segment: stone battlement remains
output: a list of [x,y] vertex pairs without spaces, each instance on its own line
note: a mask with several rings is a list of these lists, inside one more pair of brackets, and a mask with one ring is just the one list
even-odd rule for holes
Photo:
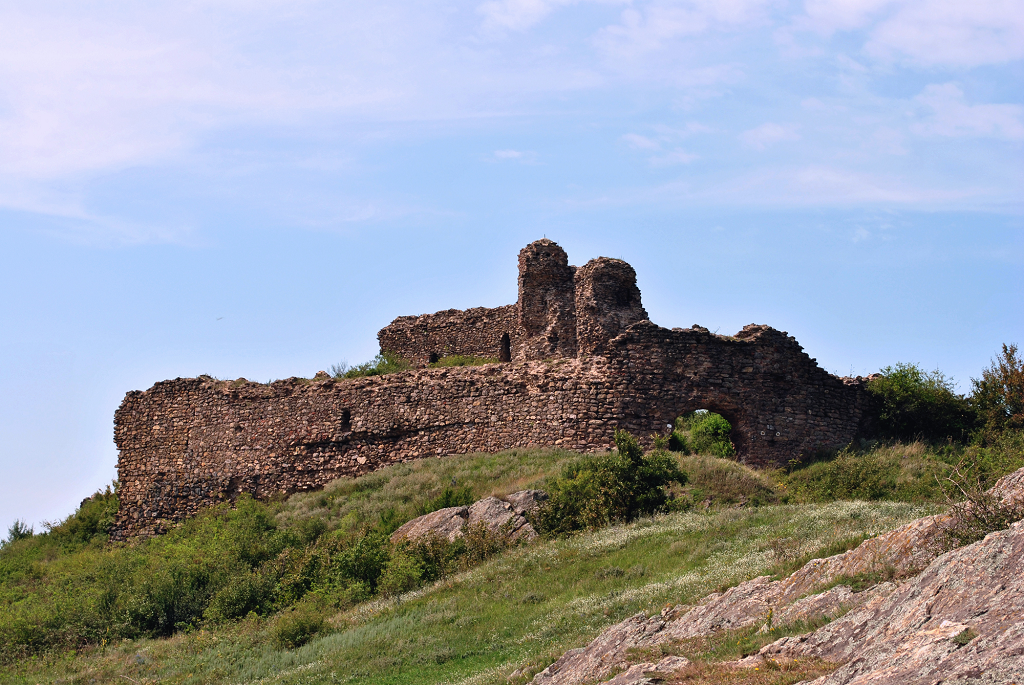
[[649,442],[653,433],[664,435],[675,417],[699,408],[719,412],[731,422],[738,460],[755,465],[780,465],[799,455],[849,442],[857,435],[868,404],[863,378],[838,378],[821,369],[789,335],[766,326],[748,325],[734,336],[717,336],[698,326],[669,330],[650,323],[642,306],[634,269],[621,260],[598,258],[579,268],[570,266],[564,251],[550,240],[539,240],[523,249],[519,258],[519,299],[516,304],[492,309],[449,310],[418,317],[400,317],[378,334],[381,347],[421,366],[451,354],[492,357],[503,361],[478,367],[427,368],[375,377],[288,379],[268,384],[202,378],[161,381],[148,390],[129,392],[114,416],[121,503],[115,538],[154,534],[203,508],[247,492],[259,497],[317,488],[338,477],[359,475],[392,463],[426,457],[534,446],[556,446],[582,451],[608,450],[617,427],[628,430]]

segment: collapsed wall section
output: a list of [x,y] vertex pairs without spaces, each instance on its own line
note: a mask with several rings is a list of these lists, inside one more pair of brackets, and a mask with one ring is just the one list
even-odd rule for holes
[[338,477],[362,474],[392,463],[433,456],[536,446],[559,446],[583,452],[611,447],[615,428],[627,429],[649,443],[652,433],[663,433],[676,416],[701,407],[718,411],[732,421],[739,460],[755,465],[782,464],[803,453],[848,442],[855,436],[865,408],[862,380],[837,378],[820,369],[789,336],[764,326],[749,326],[732,338],[710,334],[702,329],[665,329],[640,320],[608,342],[606,356],[413,371],[372,378],[279,381],[271,384],[218,381],[208,378],[165,381],[144,392],[129,392],[115,416],[121,507],[114,538],[161,532],[167,524],[247,491],[257,497],[317,488]]
[[521,344],[521,339],[516,304],[493,308],[474,308],[466,310],[451,309],[432,314],[399,317],[378,333],[379,349],[398,354],[418,366],[425,366],[443,357],[456,355],[492,358],[509,362],[516,347]]

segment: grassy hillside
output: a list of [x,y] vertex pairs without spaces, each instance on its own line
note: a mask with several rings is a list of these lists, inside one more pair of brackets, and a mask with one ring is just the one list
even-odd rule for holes
[[293,651],[277,647],[272,637],[274,619],[250,618],[211,630],[191,630],[167,639],[127,640],[88,649],[78,656],[66,654],[21,661],[8,666],[7,681],[18,682],[64,679],[74,682],[213,682],[284,682],[419,683],[461,682],[500,683],[516,668],[532,664],[537,671],[566,649],[583,644],[603,628],[638,611],[656,611],[666,603],[690,603],[710,591],[775,569],[802,556],[835,551],[837,539],[848,545],[932,511],[930,507],[905,504],[856,502],[721,510],[710,514],[675,513],[518,549],[432,585],[394,598],[363,603],[331,617],[332,631]]
[[[159,538],[126,545],[107,545],[104,530],[117,505],[114,493],[100,493],[49,532],[6,543],[0,551],[0,682],[338,682],[368,683],[503,682],[511,671],[527,665],[538,671],[567,648],[583,644],[608,625],[638,611],[656,611],[666,603],[690,603],[710,591],[763,573],[782,572],[809,557],[839,552],[863,539],[935,510],[945,502],[935,477],[967,454],[986,481],[1023,463],[1020,434],[995,448],[928,447],[920,443],[864,446],[773,472],[758,472],[724,458],[674,455],[689,479],[685,486],[673,485],[669,513],[566,538],[547,539],[488,558],[467,556],[433,580],[429,573],[403,577],[411,583],[386,586],[410,559],[393,552],[380,558],[387,532],[417,514],[459,497],[473,499],[543,485],[579,455],[558,450],[515,450],[492,455],[466,455],[394,465],[363,477],[338,481],[322,490],[267,504],[243,499],[236,508],[213,508]],[[376,562],[375,577],[365,572]]]

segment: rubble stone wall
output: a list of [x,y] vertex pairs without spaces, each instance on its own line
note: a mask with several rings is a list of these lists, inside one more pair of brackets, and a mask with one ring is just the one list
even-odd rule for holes
[[516,304],[496,308],[474,308],[466,310],[452,309],[420,316],[405,316],[397,318],[377,334],[381,349],[398,354],[418,366],[424,366],[445,356],[458,355],[494,358],[509,362],[514,351],[521,345],[521,335]]
[[391,463],[443,455],[534,446],[560,446],[585,452],[611,447],[615,428],[629,429],[649,444],[653,433],[665,434],[674,417],[701,407],[720,412],[734,424],[733,438],[741,461],[755,465],[780,464],[815,449],[843,444],[855,437],[865,409],[864,379],[841,379],[825,372],[786,334],[764,326],[747,326],[734,337],[718,336],[700,328],[668,330],[643,319],[607,342],[604,355],[492,364],[478,367],[423,369],[377,377],[349,379],[292,379],[265,384],[204,378],[161,381],[148,390],[129,392],[115,415],[121,505],[115,538],[154,534],[203,508],[248,492],[257,497],[317,488],[338,477],[362,474]]

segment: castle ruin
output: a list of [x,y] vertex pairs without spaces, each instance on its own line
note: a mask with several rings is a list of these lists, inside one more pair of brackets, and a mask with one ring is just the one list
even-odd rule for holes
[[[825,371],[787,334],[762,325],[748,325],[733,336],[716,335],[701,327],[665,329],[648,321],[632,266],[618,259],[598,258],[579,268],[569,265],[565,251],[548,239],[525,246],[519,256],[519,295],[516,304],[397,318],[378,334],[381,349],[406,357],[419,369],[376,377],[288,379],[267,384],[199,378],[161,381],[147,391],[129,391],[114,417],[121,505],[114,538],[156,534],[204,507],[248,493],[258,498],[321,487],[335,478],[359,475],[392,463],[427,457],[524,447],[557,446],[583,452],[609,449],[616,429],[627,429],[649,443],[654,433],[664,435],[676,417],[696,409],[716,410],[732,423],[737,460],[756,466],[781,465],[801,455],[850,442],[859,432],[867,404],[863,378],[839,378]],[[430,363],[448,355],[491,357],[500,362],[476,367],[427,368]]]

